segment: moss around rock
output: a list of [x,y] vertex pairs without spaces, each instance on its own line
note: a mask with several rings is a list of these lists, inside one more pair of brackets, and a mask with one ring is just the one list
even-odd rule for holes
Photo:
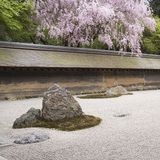
[[54,87],[49,88],[49,90],[44,94],[43,101],[43,105],[42,110],[38,109],[31,108],[28,112],[16,119],[13,125],[13,128],[18,128],[37,127],[54,128],[56,129],[70,131],[86,128],[92,127],[97,125],[101,122],[100,118],[88,115],[84,115],[80,105],[79,104],[70,93],[66,90],[57,85],[52,86]]
[[27,124],[27,125],[22,127],[20,126],[13,126],[13,128],[22,128],[35,127],[52,128],[53,128],[64,131],[73,131],[82,129],[87,128],[93,127],[99,124],[100,124],[101,120],[100,118],[89,115],[83,115],[81,116],[75,117],[73,118],[65,119],[54,121],[47,121],[42,119],[35,122],[31,124]]
[[114,98],[119,97],[123,95],[132,95],[132,93],[128,93],[128,92],[124,87],[120,86],[115,86],[117,87],[113,87],[109,89],[104,93],[90,94],[86,95],[78,96],[78,98],[87,99],[102,98]]
[[78,96],[78,98],[85,99],[90,99],[103,98],[115,98],[120,96],[122,95],[109,95],[111,96],[104,94],[100,94],[102,93],[98,94],[92,94],[80,96]]

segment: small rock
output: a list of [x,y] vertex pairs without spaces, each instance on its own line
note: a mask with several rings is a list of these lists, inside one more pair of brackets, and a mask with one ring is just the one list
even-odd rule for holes
[[106,91],[106,94],[109,96],[115,96],[128,94],[127,90],[123,87],[121,86],[115,86],[117,87],[113,87]]
[[36,123],[41,117],[41,113],[40,109],[31,108],[30,110],[29,108],[29,111],[18,118],[16,119],[13,125],[13,128],[18,128],[31,127],[33,123]]
[[41,142],[46,140],[50,138],[49,137],[47,134],[43,133],[31,133],[27,134],[23,136],[20,137],[14,141],[14,143],[19,144],[27,144]]
[[43,101],[42,114],[43,119],[52,121],[59,120],[66,118],[71,118],[82,115],[83,113],[81,108],[77,101],[74,98],[68,91],[63,88],[62,89],[59,85],[55,84],[53,87],[49,88],[47,92],[44,93]]

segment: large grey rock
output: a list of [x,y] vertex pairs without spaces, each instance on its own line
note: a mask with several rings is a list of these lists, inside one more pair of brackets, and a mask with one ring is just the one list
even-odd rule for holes
[[124,87],[120,86],[115,86],[117,87],[113,87],[106,91],[106,94],[109,96],[115,96],[128,94],[128,92]]
[[44,141],[50,138],[49,137],[48,135],[44,133],[38,133],[40,132],[36,133],[31,133],[24,135],[21,136],[17,138],[14,142],[14,143],[19,144],[24,144],[35,143]]
[[16,119],[13,125],[13,128],[18,128],[31,127],[33,123],[36,123],[41,117],[41,113],[40,109],[30,108],[32,109],[29,109],[27,113],[23,114],[23,115]]
[[63,88],[62,89],[59,85],[55,84],[53,87],[49,88],[47,92],[44,93],[43,102],[42,113],[42,117],[46,120],[52,120],[50,121],[60,120],[66,118],[70,118],[82,115],[83,113],[81,108],[77,101],[74,98],[68,91]]

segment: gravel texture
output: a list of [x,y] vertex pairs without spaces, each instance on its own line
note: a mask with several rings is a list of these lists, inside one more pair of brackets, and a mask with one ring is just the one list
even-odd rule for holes
[[0,160],[6,160],[6,159],[0,156]]
[[[91,128],[78,131],[70,132],[59,131],[54,129],[33,128],[21,129],[11,129],[14,120],[32,107],[41,108],[42,99],[38,98],[25,100],[11,101],[0,101],[0,138],[7,141],[12,142],[18,137],[23,134],[38,131],[48,134],[50,138],[49,140],[43,142],[23,145],[15,144],[10,146],[2,147],[0,145],[0,156],[1,156],[9,160],[159,160],[160,158],[160,89],[155,91],[149,91],[133,92],[133,95],[127,95],[115,98],[105,99],[77,99],[85,113],[94,115],[102,118],[103,119],[102,123],[98,126]],[[126,116],[115,116],[113,115],[128,115]]]

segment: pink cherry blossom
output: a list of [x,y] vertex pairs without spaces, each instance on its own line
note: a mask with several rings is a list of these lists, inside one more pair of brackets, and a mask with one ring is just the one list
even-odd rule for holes
[[37,0],[35,6],[36,12],[36,16],[39,23],[38,30],[38,35],[44,36],[43,32],[48,29],[48,36],[51,38],[59,38],[67,42],[67,46],[77,46],[86,44],[88,45],[92,43],[96,39],[108,46],[108,49],[112,49],[114,45],[121,50],[125,50],[129,47],[131,51],[137,54],[141,52],[140,48],[140,44],[144,29],[146,27],[151,30],[155,31],[155,22],[152,16],[151,10],[149,5],[146,1],[142,0]]

